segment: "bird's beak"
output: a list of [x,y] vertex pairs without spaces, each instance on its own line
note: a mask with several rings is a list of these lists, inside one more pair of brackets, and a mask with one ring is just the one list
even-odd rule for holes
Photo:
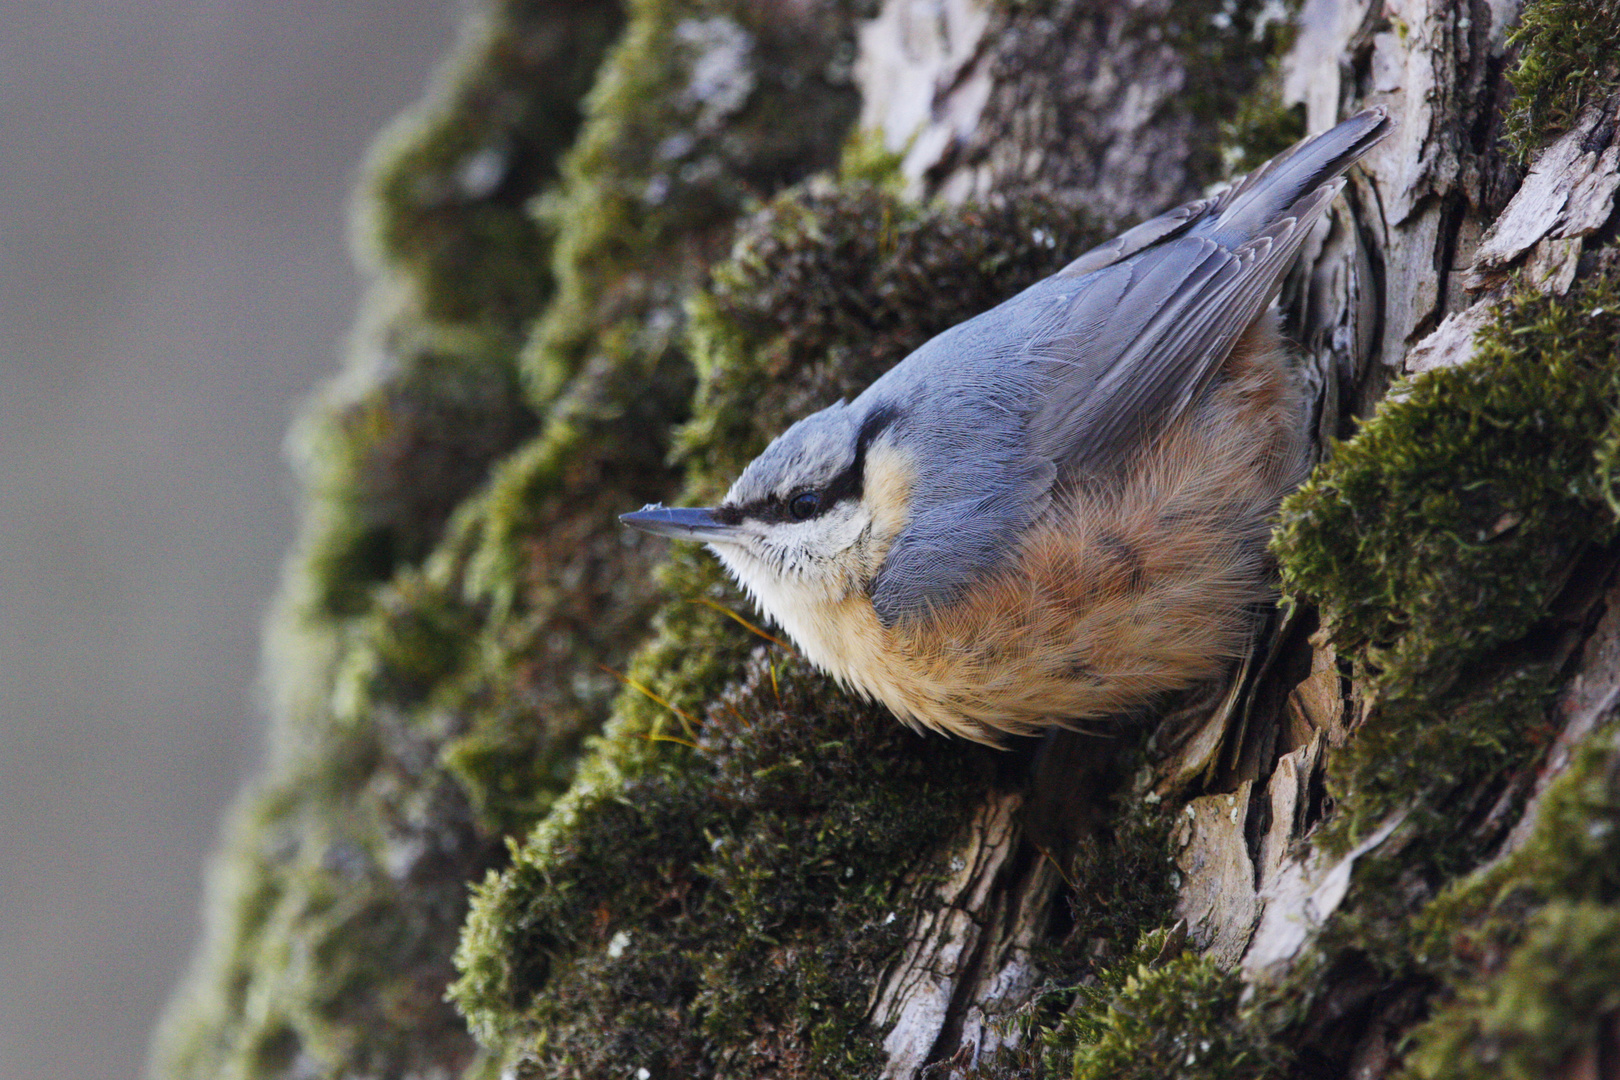
[[739,540],[737,527],[718,522],[709,508],[666,508],[659,504],[651,504],[638,511],[620,515],[620,521],[627,526],[647,533],[684,540],[713,543],[735,543]]

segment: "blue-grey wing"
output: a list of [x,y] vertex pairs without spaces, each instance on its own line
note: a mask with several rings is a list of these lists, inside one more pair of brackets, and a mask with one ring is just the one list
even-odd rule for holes
[[1306,237],[1344,183],[1338,177],[1388,133],[1391,125],[1383,108],[1366,111],[1288,150],[1216,198],[1196,201],[1135,228],[1114,242],[1124,254],[1112,263],[1108,244],[1082,257],[1048,281],[1055,286],[1076,277],[1070,308],[1052,310],[1050,322],[1029,342],[1030,355],[1047,364],[1045,392],[1027,427],[1032,453],[1052,458],[1062,475],[1105,470],[1200,397],[1240,337],[1273,300]]
[[[1016,347],[984,341],[1002,385],[982,383],[947,407],[937,386],[929,391],[930,421],[944,430],[907,432],[909,444],[918,454],[910,520],[894,542],[870,588],[871,601],[885,626],[951,605],[964,589],[1012,556],[1028,526],[1046,509],[1054,481],[1066,472],[1101,472],[1141,443],[1148,419],[1176,411],[1196,395],[1271,296],[1298,243],[1288,234],[1231,252],[1206,239],[1183,237],[1054,290],[1037,287],[994,312]],[[1007,393],[1000,409],[977,408],[1000,392]]]
[[912,519],[894,543],[872,587],[873,604],[886,624],[950,604],[964,588],[1007,560],[1028,525],[1045,509],[1057,477],[1107,471],[1200,396],[1243,333],[1273,300],[1304,239],[1343,183],[1334,179],[1387,133],[1389,122],[1381,110],[1370,110],[1278,157],[1221,196],[1187,204],[1122,234],[990,312],[943,334],[871,390],[903,396],[945,385],[957,403],[973,402],[976,409],[936,406],[935,413],[954,417],[964,430],[911,438],[924,474],[913,495]]
[[[1197,234],[1180,237],[1099,273],[1110,285],[1079,299],[1076,311],[1031,344],[1031,353],[1045,363],[1048,388],[1026,427],[1031,452],[1054,461],[1061,472],[1097,473],[1128,456],[1202,394],[1239,338],[1273,300],[1310,227],[1339,188],[1337,183],[1322,187],[1297,205],[1296,211],[1233,250]],[[1091,307],[1100,298],[1112,303],[1114,315],[1098,328]]]
[[1166,241],[1186,232],[1207,216],[1219,203],[1215,197],[1189,202],[1141,223],[1116,237],[1089,250],[1064,267],[1057,275],[1062,278],[1080,278],[1124,260],[1152,246]]

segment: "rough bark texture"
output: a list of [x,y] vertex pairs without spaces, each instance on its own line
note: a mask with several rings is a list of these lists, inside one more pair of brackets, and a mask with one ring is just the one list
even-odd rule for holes
[[[1214,0],[638,0],[596,76],[580,128],[535,120],[579,99],[599,42],[620,20],[609,6],[506,2],[494,5],[424,116],[395,135],[369,182],[380,282],[352,374],[312,411],[310,539],[292,569],[270,682],[278,688],[278,754],[238,814],[220,862],[211,940],[159,1043],[159,1076],[934,1077],[1620,1076],[1620,547],[1620,264],[1615,206],[1620,174],[1620,8],[1561,0],[1305,0],[1297,6]],[[1309,372],[1323,464],[1283,509],[1274,546],[1287,603],[1233,677],[1103,735],[1071,733],[1003,754],[911,733],[820,679],[752,618],[707,557],[621,537],[612,516],[649,498],[708,500],[791,418],[860,388],[926,338],[1053,270],[1111,230],[1187,197],[1372,103],[1400,125],[1361,167],[1283,293],[1284,322]]]

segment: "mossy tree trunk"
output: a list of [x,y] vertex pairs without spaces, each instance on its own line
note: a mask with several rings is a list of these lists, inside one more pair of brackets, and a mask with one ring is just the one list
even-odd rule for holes
[[[987,1020],[1030,998],[1041,968],[1031,957],[1085,890],[1099,850],[1120,842],[1117,815],[1170,803],[1175,924],[1149,951],[1084,978],[1120,997],[1079,1028],[1075,1075],[1620,1075],[1613,1043],[1620,997],[1590,992],[1516,1000],[1513,975],[1555,984],[1558,972],[1513,972],[1509,958],[1399,956],[1426,933],[1430,947],[1457,948],[1497,914],[1489,890],[1513,891],[1529,844],[1558,844],[1545,804],[1578,781],[1576,746],[1593,743],[1584,770],[1620,762],[1613,737],[1594,737],[1620,703],[1610,446],[1615,390],[1615,193],[1620,184],[1620,66],[1611,52],[1620,21],[1614,5],[1439,3],[1400,6],[1306,0],[1273,67],[1218,130],[1228,159],[1254,158],[1244,140],[1268,132],[1266,109],[1301,109],[1312,132],[1373,103],[1390,108],[1397,132],[1366,160],[1284,297],[1285,316],[1315,378],[1322,458],[1333,459],[1286,508],[1276,548],[1291,597],[1268,637],[1226,691],[1159,720],[1135,777],[1109,786],[1094,764],[1107,746],[1074,737],[1064,768],[1036,768],[1025,790],[991,795],[963,839],[937,902],[915,914],[907,951],[882,982],[872,1017],[887,1028],[885,1076],[967,1075],[1009,1036]],[[919,187],[945,199],[1079,177],[1086,201],[1142,213],[1160,205],[1128,202],[1207,148],[1162,109],[1124,109],[1196,84],[1196,54],[1152,48],[1175,37],[1173,5],[1142,5],[1131,14],[1164,21],[1145,33],[1087,36],[1087,54],[1008,73],[994,61],[1029,50],[1000,36],[1016,15],[966,27],[979,41],[922,51],[950,58],[932,76],[936,121],[909,144],[904,170]],[[1187,949],[1242,980],[1235,1047],[1198,1030],[1207,1017],[1174,977],[1147,991],[1153,972]],[[1106,86],[1107,101],[1087,100],[1059,165],[1038,137],[1052,131],[1051,100],[1028,84],[1080,70],[1082,94]],[[867,44],[890,58],[916,51],[914,10],[895,3]],[[1394,379],[1448,369],[1398,405],[1373,413]],[[1564,974],[1572,985],[1620,977],[1595,953]],[[1076,807],[1075,779],[1104,781],[1108,811]],[[1611,882],[1577,880],[1562,887],[1615,901]],[[1066,841],[1073,877],[1041,839]],[[1516,439],[1482,436],[1478,425],[1518,428]],[[869,92],[864,116],[883,117],[885,101]],[[1522,469],[1546,470],[1551,483],[1527,482]],[[1451,909],[1472,894],[1471,923]],[[1131,1032],[1135,1010],[1161,1015]],[[1069,1015],[1098,1004],[1082,990]],[[1541,437],[1561,423],[1568,446]],[[1373,418],[1348,450],[1331,450]]]
[[[378,283],[351,372],[310,413],[310,519],[277,630],[278,754],[239,811],[217,873],[210,945],[165,1026],[157,1072],[177,1076],[935,1077],[1620,1076],[1620,596],[1614,479],[1620,463],[1619,6],[1590,0],[1302,0],[637,0],[627,6],[493,0],[427,107],[379,152],[367,193]],[[621,535],[614,515],[651,498],[708,501],[789,420],[864,385],[926,338],[1039,278],[1133,218],[1157,212],[1370,104],[1386,105],[1399,127],[1364,163],[1283,293],[1284,322],[1308,369],[1323,465],[1283,510],[1274,549],[1287,602],[1232,680],[1168,702],[1150,719],[997,753],[912,733],[827,683],[759,626],[707,556]]]

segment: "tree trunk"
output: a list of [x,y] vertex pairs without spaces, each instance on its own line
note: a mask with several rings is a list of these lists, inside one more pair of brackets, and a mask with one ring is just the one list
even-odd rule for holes
[[[218,869],[210,945],[166,1023],[156,1066],[162,1076],[954,1077],[1620,1075],[1620,597],[1614,476],[1620,471],[1619,10],[1612,2],[1305,0],[1297,9],[1250,0],[640,0],[574,126],[560,123],[616,14],[606,6],[499,0],[413,127],[379,154],[366,193],[378,240],[377,287],[351,374],[312,414],[310,518],[277,631],[278,755],[240,809]],[[622,538],[615,515],[648,499],[710,500],[787,421],[862,386],[930,335],[985,308],[1106,236],[1374,103],[1398,125],[1357,170],[1283,291],[1282,318],[1309,374],[1321,467],[1283,509],[1274,548],[1287,602],[1232,678],[1099,733],[1067,732],[1005,754],[920,738],[821,680],[752,618],[707,557]]]

